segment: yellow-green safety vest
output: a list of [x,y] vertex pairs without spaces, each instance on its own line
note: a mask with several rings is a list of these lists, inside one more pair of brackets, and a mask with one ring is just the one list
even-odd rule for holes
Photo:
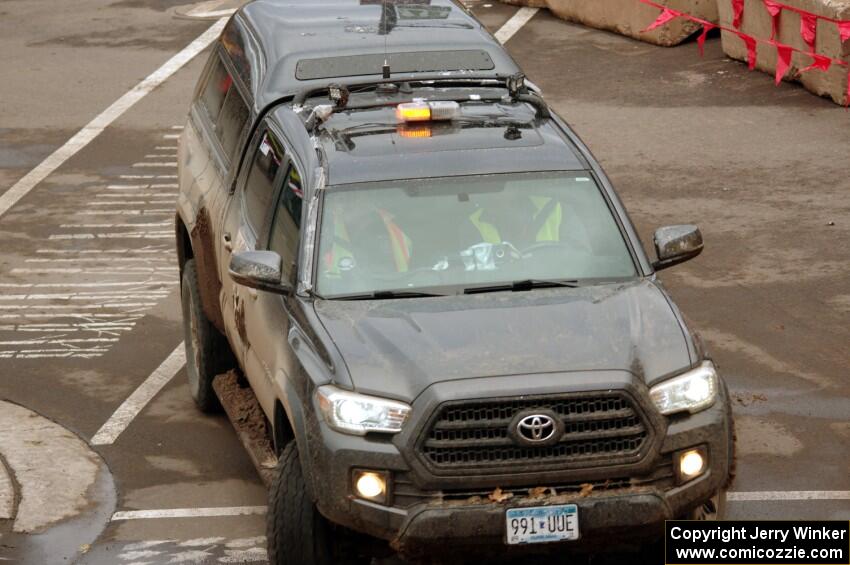
[[[551,211],[538,231],[536,237],[536,242],[560,241],[560,228],[562,220],[562,211],[561,204],[558,203],[553,206]],[[470,215],[469,219],[473,223],[480,233],[484,242],[495,244],[504,242],[496,226],[481,219],[485,209],[482,208]],[[551,197],[532,196],[530,198],[536,210],[532,221],[537,221],[539,216],[551,201]]]

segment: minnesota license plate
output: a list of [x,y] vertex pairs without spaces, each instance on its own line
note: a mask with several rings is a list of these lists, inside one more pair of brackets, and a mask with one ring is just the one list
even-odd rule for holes
[[506,516],[507,543],[511,545],[541,543],[579,539],[579,529],[577,505],[565,505],[507,509]]

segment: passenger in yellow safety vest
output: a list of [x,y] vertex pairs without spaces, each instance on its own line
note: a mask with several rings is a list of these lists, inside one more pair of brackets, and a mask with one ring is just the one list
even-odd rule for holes
[[[357,263],[356,252],[351,250],[357,248],[352,239],[349,228],[338,210],[333,216],[334,224],[334,242],[332,248],[324,256],[326,275],[338,275],[342,272],[354,267]],[[386,210],[378,208],[376,212],[387,233],[392,253],[392,261],[397,272],[406,272],[409,268],[412,245],[411,240],[395,222],[392,215]],[[374,246],[374,238],[367,243]]]
[[[484,242],[495,244],[507,241],[520,248],[539,242],[560,242],[560,228],[563,217],[561,204],[553,198],[542,196],[529,196],[515,207],[505,207],[501,213],[481,207],[469,216],[471,222],[479,232]],[[524,214],[529,221],[521,221]],[[526,208],[525,212],[520,208]]]

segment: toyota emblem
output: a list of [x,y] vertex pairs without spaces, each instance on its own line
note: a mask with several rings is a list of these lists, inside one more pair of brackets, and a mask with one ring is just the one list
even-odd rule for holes
[[533,414],[524,417],[518,421],[516,428],[517,435],[529,443],[536,444],[544,443],[548,441],[555,435],[557,428],[555,420],[551,417],[545,414]]

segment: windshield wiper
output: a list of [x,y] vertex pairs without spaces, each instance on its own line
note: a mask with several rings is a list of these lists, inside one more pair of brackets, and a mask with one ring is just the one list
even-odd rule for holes
[[391,299],[412,298],[435,297],[448,296],[444,294],[430,292],[410,291],[401,290],[395,291],[389,290],[387,291],[378,291],[365,293],[346,295],[330,298],[333,300],[380,300]]
[[576,288],[580,286],[579,281],[575,280],[549,280],[527,279],[494,285],[470,287],[464,289],[464,294],[474,294],[504,291],[511,291],[515,292],[528,291],[539,288],[552,288],[561,287]]

